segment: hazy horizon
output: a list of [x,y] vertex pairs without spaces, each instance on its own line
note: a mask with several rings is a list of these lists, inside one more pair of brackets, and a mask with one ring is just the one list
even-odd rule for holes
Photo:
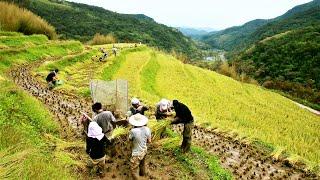
[[201,28],[211,28],[217,30],[222,30],[234,26],[238,26],[255,19],[269,19],[274,18],[283,14],[295,6],[306,3],[312,0],[284,0],[280,1],[274,0],[262,0],[258,1],[254,0],[245,0],[239,1],[225,0],[221,1],[215,0],[209,1],[211,0],[184,1],[180,0],[172,1],[167,0],[157,1],[140,0],[138,1],[120,0],[116,1],[100,0],[69,0],[69,1],[87,4],[102,7],[108,10],[120,13],[131,14],[144,14],[152,18],[159,23],[174,27]]

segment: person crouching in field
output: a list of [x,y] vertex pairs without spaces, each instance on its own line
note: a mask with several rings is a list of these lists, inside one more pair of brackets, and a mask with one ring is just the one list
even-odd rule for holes
[[184,124],[183,137],[183,141],[181,145],[181,149],[183,153],[190,151],[191,145],[192,135],[193,123],[194,119],[188,107],[182,103],[181,103],[177,100],[173,100],[173,106],[176,113],[176,117],[174,119],[171,123],[172,124],[177,124],[182,123]]
[[141,104],[140,100],[136,98],[132,98],[131,102],[132,106],[130,107],[131,115],[134,115],[140,113],[138,114],[144,115],[145,111],[147,111],[149,108]]
[[155,115],[157,120],[161,120],[166,118],[170,116],[172,116],[172,112],[171,105],[170,101],[166,99],[161,99],[161,100],[156,106],[156,110]]
[[106,160],[105,148],[106,138],[103,132],[102,133],[102,129],[96,122],[92,121],[91,121],[89,125],[88,132],[88,136],[86,140],[86,151],[89,155],[91,159],[88,164],[88,167],[92,168],[96,166],[97,166],[97,173],[100,177],[104,177],[104,172]]
[[138,180],[140,174],[140,176],[145,176],[146,174],[146,165],[145,165],[147,150],[147,143],[151,143],[151,133],[150,129],[146,126],[148,119],[146,116],[139,114],[134,114],[136,115],[132,115],[129,119],[129,122],[133,127],[130,132],[129,137],[129,141],[130,139],[133,143],[132,150],[132,156],[130,160],[130,167],[132,176],[134,180]]
[[55,70],[51,72],[47,75],[46,80],[48,84],[49,89],[53,89],[57,84],[57,74],[59,71],[60,70],[56,69]]

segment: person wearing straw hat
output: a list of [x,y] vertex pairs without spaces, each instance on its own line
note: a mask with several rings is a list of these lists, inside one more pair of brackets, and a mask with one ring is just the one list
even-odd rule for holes
[[129,135],[129,140],[131,140],[133,144],[132,149],[132,156],[130,160],[130,168],[132,176],[135,180],[139,178],[139,174],[141,176],[145,176],[146,174],[146,165],[145,165],[147,150],[147,143],[151,143],[151,131],[146,125],[148,122],[148,118],[145,116],[138,113],[138,114],[133,115],[129,118],[129,122],[133,127],[130,132]]
[[140,100],[136,98],[132,98],[131,103],[132,105],[130,109],[131,113],[131,115],[134,115],[139,113],[143,115],[144,115],[145,111],[147,111],[149,108],[141,104]]
[[156,111],[155,115],[157,120],[159,120],[167,118],[167,117],[172,115],[172,113],[171,104],[169,100],[165,99],[161,99],[161,100],[156,106]]
[[95,121],[91,121],[89,125],[88,131],[88,135],[86,141],[86,151],[89,155],[91,159],[89,162],[88,167],[94,168],[93,167],[97,166],[97,174],[102,177],[104,176],[104,171],[106,158],[105,149],[106,138],[103,132],[102,133],[102,129]]
[[194,119],[190,110],[186,105],[182,103],[177,100],[173,100],[173,106],[176,113],[176,115],[174,119],[171,123],[172,124],[177,124],[182,123],[184,124],[183,137],[183,141],[181,145],[181,149],[183,153],[190,151],[191,145],[192,135],[193,123]]

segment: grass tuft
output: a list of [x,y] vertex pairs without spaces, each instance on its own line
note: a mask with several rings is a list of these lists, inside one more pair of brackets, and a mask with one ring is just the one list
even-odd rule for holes
[[40,17],[25,9],[20,8],[14,4],[12,4],[5,2],[0,2],[0,19],[1,29],[7,31],[14,31],[23,33],[27,35],[36,34],[43,34],[47,36],[51,39],[56,39],[57,35],[54,27],[50,25],[44,20]]

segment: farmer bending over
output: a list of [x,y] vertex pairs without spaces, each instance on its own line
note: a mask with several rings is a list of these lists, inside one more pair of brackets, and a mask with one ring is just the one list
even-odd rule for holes
[[102,177],[104,176],[105,160],[106,162],[105,148],[106,138],[102,131],[102,128],[95,122],[93,121],[89,123],[88,134],[86,141],[86,151],[89,155],[91,159],[90,160],[88,164],[88,167],[92,168],[96,166],[97,166],[97,174]]
[[183,153],[190,151],[192,135],[193,123],[194,119],[191,113],[191,112],[187,106],[177,100],[173,100],[173,106],[176,113],[175,119],[173,120],[171,124],[177,124],[182,123],[184,124],[183,137],[183,141],[181,145],[181,149]]
[[146,165],[145,165],[147,150],[147,143],[151,143],[151,133],[150,129],[146,126],[148,119],[146,116],[139,114],[135,114],[137,115],[134,115],[129,118],[129,122],[133,127],[134,128],[130,130],[129,139],[133,142],[132,151],[132,156],[130,160],[130,166],[131,172],[133,179],[137,180],[140,174],[140,176],[145,176],[146,174]]
[[55,70],[49,73],[46,78],[47,84],[48,82],[49,89],[53,89],[57,84],[57,74],[59,71],[60,70],[56,69]]
[[141,113],[139,114],[144,115],[145,111],[147,111],[149,108],[141,104],[139,99],[135,98],[134,97],[131,101],[132,107],[131,105],[130,112],[131,110],[131,115],[136,115],[134,114]]
[[159,120],[167,118],[167,117],[172,115],[172,112],[171,105],[170,101],[166,99],[162,99],[157,105],[156,107],[156,111],[155,115],[157,120]]
[[95,114],[96,114],[92,120],[98,123],[98,124],[102,129],[103,132],[108,139],[111,135],[113,130],[113,127],[112,122],[115,122],[116,120],[112,113],[109,111],[104,111],[102,107],[102,104],[98,102],[96,102],[96,103],[92,105],[92,109]]
[[94,116],[92,120],[96,122],[102,129],[102,131],[105,135],[107,139],[106,140],[106,150],[108,151],[108,155],[113,156],[116,152],[115,147],[111,139],[112,132],[114,128],[113,127],[112,122],[115,122],[116,120],[112,113],[109,111],[104,111],[102,108],[102,104],[98,102],[92,105],[92,109],[96,115]]

